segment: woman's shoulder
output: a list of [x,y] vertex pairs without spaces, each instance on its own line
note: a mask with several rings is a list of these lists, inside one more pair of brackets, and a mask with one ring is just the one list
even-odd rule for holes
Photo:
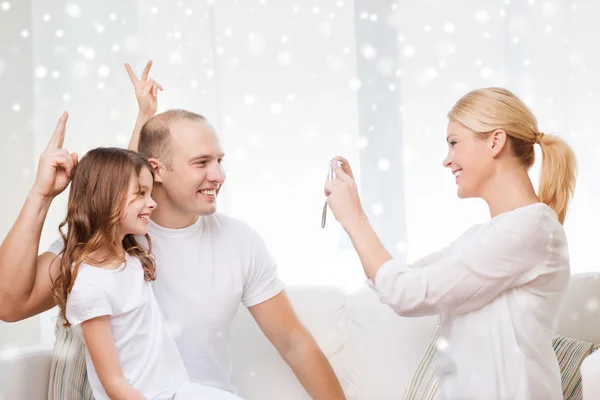
[[564,229],[553,209],[543,203],[535,203],[498,215],[483,225],[486,232],[505,232],[517,240],[523,240],[531,244],[539,240],[546,242],[548,238],[564,238]]

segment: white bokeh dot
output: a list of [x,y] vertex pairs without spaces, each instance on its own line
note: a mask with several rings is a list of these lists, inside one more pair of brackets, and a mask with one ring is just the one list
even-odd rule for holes
[[251,106],[255,104],[256,102],[256,98],[254,95],[250,94],[246,94],[244,97],[244,103],[249,106]]
[[378,161],[378,168],[384,171],[385,171],[389,170],[390,166],[390,162],[387,158],[383,158]]
[[443,28],[446,33],[450,34],[454,32],[455,30],[455,26],[452,22],[448,22],[446,23],[445,23]]
[[542,6],[542,14],[547,18],[551,18],[555,17],[558,13],[558,9],[556,5],[556,4],[549,2],[545,2]]
[[106,77],[109,75],[110,71],[109,67],[105,65],[102,65],[98,70],[98,75],[102,77]]
[[415,55],[415,51],[414,47],[410,45],[406,45],[403,49],[403,55],[404,53],[405,57],[410,58],[414,56]]
[[375,57],[376,57],[377,53],[375,48],[371,45],[370,44],[366,44],[361,47],[361,52],[366,59],[371,59]]
[[281,112],[283,108],[281,104],[282,103],[272,103],[270,107],[270,109],[273,114],[277,114],[281,113]]
[[288,66],[290,65],[292,61],[292,57],[291,53],[287,52],[281,52],[283,53],[279,53],[277,57],[278,64],[282,66]]
[[261,36],[255,33],[251,32],[248,36],[248,47],[251,52],[257,54],[257,53],[261,53],[266,47],[267,43],[265,39]]
[[180,53],[178,52],[172,52],[169,56],[169,62],[172,64],[177,64],[181,63],[182,59],[182,57]]
[[65,10],[67,15],[72,18],[77,18],[81,16],[82,11],[78,4],[74,3],[70,3],[66,5]]
[[445,351],[448,347],[449,345],[448,340],[442,337],[439,337],[436,343],[436,348],[440,351]]
[[359,136],[357,139],[357,145],[359,149],[363,149],[367,147],[368,145],[368,140],[367,138],[363,136]]
[[47,70],[46,68],[42,66],[38,66],[37,68],[36,66],[34,73],[37,78],[45,78],[47,75]]
[[11,6],[10,2],[6,1],[4,1],[0,4],[0,8],[2,11],[6,11],[10,10]]
[[29,31],[25,29],[21,31],[21,37],[26,38],[28,38],[30,35]]
[[430,67],[425,71],[427,78],[431,80],[436,78],[438,74],[436,68]]
[[598,308],[598,301],[594,299],[591,299],[587,301],[585,306],[586,310],[592,312],[597,310]]
[[16,103],[12,105],[12,110],[16,112],[18,112],[22,109],[21,108],[20,104]]
[[71,97],[70,94],[66,93],[64,93],[61,97],[61,99],[64,101],[62,102],[66,102],[70,101]]
[[383,210],[383,205],[380,203],[377,202],[373,204],[371,210],[374,216],[375,214],[376,216],[382,214]]
[[478,24],[483,24],[489,21],[490,17],[490,15],[488,11],[484,9],[481,9],[476,11],[474,16],[475,22],[480,23]]
[[494,72],[491,68],[487,67],[486,67],[481,70],[481,77],[485,79],[489,79],[493,77],[494,73]]
[[355,77],[349,80],[351,81],[348,83],[348,87],[353,91],[356,91],[360,89],[362,85],[362,82],[357,78]]
[[112,14],[109,14],[109,20],[112,21],[116,21],[117,17],[118,16],[114,13],[110,13]]
[[59,29],[57,31],[56,29],[55,35],[56,37],[61,38],[64,36],[64,31],[63,31]]
[[43,21],[45,22],[49,22],[51,20],[51,16],[48,14],[44,14],[42,17]]

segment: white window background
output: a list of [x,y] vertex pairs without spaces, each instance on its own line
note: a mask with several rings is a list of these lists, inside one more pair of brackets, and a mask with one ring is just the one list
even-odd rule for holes
[[[600,216],[594,205],[600,202],[599,137],[596,121],[600,81],[597,76],[600,50],[594,16],[600,12],[600,3],[587,1],[458,1],[324,0],[310,3],[285,0],[206,0],[0,1],[0,119],[0,159],[4,180],[1,199],[0,236],[4,237],[17,215],[34,176],[37,161],[62,110],[71,112],[65,147],[80,154],[98,146],[126,146],[138,109],[123,63],[130,62],[139,73],[147,59],[155,60],[152,75],[164,85],[159,109],[184,108],[205,114],[216,126],[226,152],[227,181],[218,208],[248,222],[260,232],[278,261],[281,276],[291,285],[332,285],[350,292],[364,283],[359,261],[330,213],[326,230],[320,228],[327,160],[338,153],[347,157],[355,170],[368,216],[394,255],[411,261],[445,245],[469,226],[489,218],[481,200],[457,200],[453,176],[440,165],[445,155],[446,114],[458,98],[473,88],[504,85],[522,97],[537,115],[542,132],[563,136],[577,152],[579,167],[578,187],[566,222],[573,272],[596,271],[594,245]],[[41,317],[1,328],[0,349],[53,340],[54,310]],[[56,237],[56,228],[64,216],[67,196],[61,195],[52,206],[42,235],[42,252]],[[540,159],[530,174],[537,183]]]

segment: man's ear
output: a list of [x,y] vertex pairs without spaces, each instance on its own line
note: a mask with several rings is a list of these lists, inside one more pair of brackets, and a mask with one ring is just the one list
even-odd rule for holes
[[149,158],[148,160],[152,167],[154,171],[154,182],[162,182],[162,176],[161,174],[163,170],[164,172],[164,166],[160,160],[153,158]]
[[505,131],[506,130],[500,129],[495,129],[490,135],[488,139],[488,147],[491,152],[493,157],[497,157],[507,145],[508,141],[508,136]]

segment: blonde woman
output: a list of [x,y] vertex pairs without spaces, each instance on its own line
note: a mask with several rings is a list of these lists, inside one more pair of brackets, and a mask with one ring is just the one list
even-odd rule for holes
[[[570,277],[568,249],[563,226],[569,202],[575,187],[575,157],[568,145],[558,137],[540,133],[533,113],[510,91],[498,87],[474,90],[461,98],[450,111],[447,132],[448,153],[442,164],[455,176],[459,198],[482,198],[489,207],[491,219],[483,224],[473,226],[447,247],[410,265],[395,260],[384,247],[365,217],[349,163],[341,157],[342,169],[332,162],[337,178],[324,186],[328,204],[339,222],[349,235],[372,285],[397,314],[405,316],[443,315],[438,347],[436,371],[439,383],[438,399],[519,399],[562,400],[560,372],[552,346],[552,339],[557,327],[558,314]],[[528,169],[534,164],[534,148],[537,143],[542,149],[541,180],[537,195],[528,174]]]

